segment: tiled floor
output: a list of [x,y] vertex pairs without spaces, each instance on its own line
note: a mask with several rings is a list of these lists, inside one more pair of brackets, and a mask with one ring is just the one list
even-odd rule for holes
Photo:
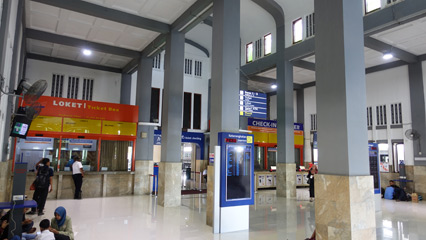
[[[157,205],[153,196],[133,196],[106,198],[97,198],[78,200],[49,200],[46,205],[46,215],[42,217],[34,216],[37,226],[40,219],[53,217],[53,211],[58,206],[64,206],[72,218],[76,240],[84,240],[101,239],[105,240],[128,239],[188,239],[192,240],[201,239],[229,240],[252,239],[285,239],[294,240],[304,239],[314,231],[314,203],[309,202],[307,189],[298,189],[298,200],[290,200],[276,197],[274,190],[264,190],[256,193],[256,204],[250,207],[250,227],[249,231],[221,234],[212,234],[212,228],[205,224],[206,195],[182,195],[182,206],[178,208],[164,208]],[[426,239],[426,203],[396,202],[388,200],[382,200],[382,212],[377,213],[376,217],[377,223],[377,239]]]

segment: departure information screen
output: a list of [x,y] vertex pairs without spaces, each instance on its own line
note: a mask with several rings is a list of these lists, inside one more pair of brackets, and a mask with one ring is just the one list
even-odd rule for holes
[[250,174],[251,170],[250,168],[251,164],[251,151],[252,149],[250,145],[233,145],[227,144],[226,148],[227,156],[226,167],[227,171],[226,178],[226,186],[227,190],[226,199],[228,200],[243,199],[247,199],[251,197],[250,190],[250,185],[251,178]]

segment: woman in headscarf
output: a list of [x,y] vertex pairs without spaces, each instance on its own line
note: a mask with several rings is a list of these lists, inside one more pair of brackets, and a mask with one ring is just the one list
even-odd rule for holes
[[70,217],[66,215],[66,211],[64,207],[61,206],[57,208],[56,209],[54,213],[55,217],[51,219],[51,226],[49,230],[53,233],[54,233],[55,237],[56,240],[74,240],[74,234],[73,234],[71,218]]

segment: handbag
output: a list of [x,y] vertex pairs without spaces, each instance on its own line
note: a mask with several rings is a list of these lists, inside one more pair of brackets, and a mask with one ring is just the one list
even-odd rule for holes
[[30,186],[29,190],[35,190],[36,189],[35,184],[35,180]]

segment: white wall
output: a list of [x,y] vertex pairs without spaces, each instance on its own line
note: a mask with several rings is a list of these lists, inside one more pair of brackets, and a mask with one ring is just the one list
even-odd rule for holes
[[[391,69],[366,75],[366,84],[367,106],[373,106],[373,130],[367,130],[369,133],[369,140],[375,141],[380,140],[384,140],[388,141],[389,147],[389,153],[390,161],[392,161],[392,156],[391,141],[394,139],[403,139],[405,147],[405,161],[407,165],[413,165],[413,154],[412,141],[408,140],[404,134],[406,130],[411,129],[412,124],[411,117],[411,110],[409,86],[408,66],[402,66],[400,67]],[[310,132],[311,126],[310,119],[310,115],[316,113],[316,87],[312,87],[304,89],[305,103],[305,161],[311,161],[310,138]],[[394,103],[402,103],[402,114],[403,128],[390,129],[391,122],[390,105]],[[376,130],[376,115],[375,107],[379,105],[386,105],[387,111],[387,129],[380,130]],[[423,62],[423,71],[425,72],[426,68],[426,64]],[[423,79],[426,79],[426,73]],[[319,123],[322,120],[318,119]]]
[[[202,76],[198,77],[194,76],[194,66],[192,75],[184,75],[184,92],[188,92],[202,95],[201,104],[201,131],[206,131],[208,127],[208,121],[207,117],[208,107],[208,81],[211,77],[211,62],[209,58],[205,54],[205,53],[194,47],[188,44],[185,44],[185,58],[192,59],[193,61],[193,66],[195,61],[202,61]],[[161,103],[163,98],[164,78],[164,56],[165,52],[163,50],[161,57],[161,69],[153,69],[152,76],[152,88],[161,88],[160,92],[159,121],[161,124],[162,112],[162,105]],[[136,87],[132,89],[132,96],[136,96]],[[193,108],[194,102],[192,98],[191,105],[191,113]],[[132,81],[137,82],[136,77],[132,77]],[[131,103],[135,101],[135,99],[131,99]],[[191,120],[193,119],[193,115],[191,115]],[[133,75],[137,76],[137,72]],[[191,124],[192,127],[192,121]]]
[[36,60],[28,59],[26,69],[26,76],[32,83],[40,79],[45,79],[48,83],[48,87],[44,94],[46,96],[51,96],[52,74],[61,74],[65,75],[64,80],[63,97],[67,97],[68,84],[67,86],[69,76],[75,76],[80,78],[79,85],[78,99],[82,99],[82,94],[83,78],[90,78],[94,79],[93,96],[93,101],[107,102],[112,103],[120,103],[121,75],[122,74],[103,71],[80,67],[48,62]]
[[[250,0],[241,1],[241,15],[240,19],[241,23],[240,33],[241,43],[241,65],[246,65],[246,54],[245,50],[246,44],[251,42],[255,43],[255,40],[262,39],[262,57],[264,54],[263,38],[267,33],[272,33],[272,53],[276,53],[276,25],[274,20],[272,16],[262,8],[258,5]],[[255,57],[254,52],[252,57]]]

